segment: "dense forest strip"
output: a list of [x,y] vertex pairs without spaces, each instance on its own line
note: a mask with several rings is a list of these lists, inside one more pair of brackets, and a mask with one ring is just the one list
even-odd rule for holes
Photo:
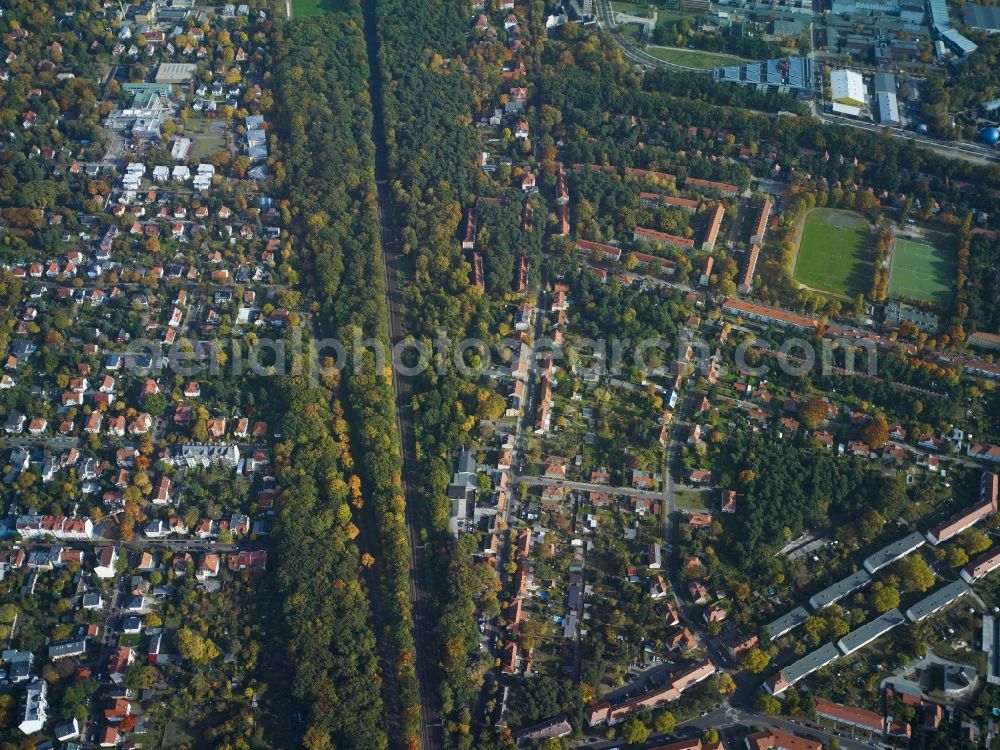
[[[359,530],[352,520],[361,496],[350,448],[348,421],[331,387],[317,388],[289,379],[275,395],[286,399],[285,442],[278,457],[281,486],[278,580],[283,602],[292,698],[297,702],[307,726],[303,742],[308,747],[386,748],[387,740],[375,635],[370,626],[371,608],[362,583],[361,553],[355,542]],[[326,318],[340,297],[345,255],[362,252],[367,223],[372,220],[366,214],[371,151],[364,148],[365,126],[371,116],[365,100],[364,49],[358,27],[342,14],[308,22],[290,22],[277,38],[275,101],[280,125],[276,188],[288,198],[283,215],[296,241],[282,248],[282,259],[287,271],[313,291]],[[348,310],[340,309],[337,317],[347,317]]]
[[[473,59],[467,47],[468,4],[462,0],[379,0],[375,5],[394,226],[408,277],[400,292],[407,331],[427,344],[442,329],[456,342],[469,334],[489,339],[495,330],[488,301],[469,285],[467,264],[455,235],[464,208],[479,194],[488,194],[492,186],[477,168],[478,136],[472,124],[477,101],[491,97],[495,83],[468,75],[466,64],[476,69],[499,69],[499,59]],[[450,506],[446,492],[456,449],[469,442],[471,431],[478,425],[483,405],[495,395],[487,386],[459,376],[449,360],[411,380],[416,498],[410,510],[422,524],[427,543],[419,571],[432,597],[435,626],[431,635],[435,658],[431,681],[437,692],[445,748],[472,748],[475,742],[472,710],[494,658],[480,650],[476,614],[486,599],[490,612],[497,612],[495,571],[474,556],[477,537],[469,534],[456,545],[446,529]]]
[[[388,333],[377,199],[373,170],[375,152],[371,139],[373,123],[361,10],[357,2],[344,2],[342,11],[288,24],[276,73],[280,155],[275,165],[276,188],[286,197],[285,217],[294,239],[282,249],[282,262],[314,295],[323,333],[335,336],[349,348],[355,337],[374,337],[387,344]],[[323,548],[321,540],[311,545],[303,525],[329,529],[331,511],[361,524],[370,553],[360,560],[377,571],[377,629],[361,655],[372,660],[376,635],[384,657],[382,678],[386,680],[394,746],[418,747],[419,709],[409,598],[408,551],[392,388],[388,372],[378,367],[370,351],[328,384],[341,390],[347,409],[329,420],[338,435],[349,436],[355,461],[345,460],[341,469],[358,473],[342,484],[336,472],[319,471],[311,477],[335,506],[313,505],[298,525],[288,524],[282,547]],[[336,621],[324,627],[296,622],[292,638],[308,645],[292,654],[296,672],[295,695],[307,702],[311,725],[338,748],[381,748],[387,746],[378,670],[369,667],[367,681],[343,682],[335,675],[341,661],[353,664],[355,639],[344,638]],[[338,586],[361,590],[360,572],[355,565],[348,575],[315,581],[310,589],[289,586],[285,609],[320,607]],[[352,616],[369,619],[368,602],[358,601]],[[297,574],[294,566],[306,552],[289,559],[287,578]],[[341,722],[336,719],[349,705],[354,716]],[[296,507],[300,498],[289,495],[287,505]],[[351,522],[352,540],[360,530]],[[366,736],[354,724],[365,724]]]
[[[405,519],[407,529],[409,574],[409,603],[413,617],[413,653],[419,699],[419,717],[414,717],[411,703],[409,720],[418,719],[421,745],[426,750],[434,750],[440,746],[440,724],[430,646],[434,640],[434,622],[428,610],[429,600],[423,582],[423,547],[420,543],[420,526],[411,477],[417,476],[418,468],[412,425],[412,397],[409,380],[393,368],[392,385],[395,401],[395,421],[402,465],[399,488],[406,506]],[[401,272],[401,258],[397,248],[397,235],[389,183],[389,159],[386,139],[376,14],[374,0],[367,0],[363,5],[366,43],[371,74],[369,78],[373,114],[372,140],[375,146],[375,173],[380,220],[389,340],[394,343],[402,339],[401,300],[398,283]]]

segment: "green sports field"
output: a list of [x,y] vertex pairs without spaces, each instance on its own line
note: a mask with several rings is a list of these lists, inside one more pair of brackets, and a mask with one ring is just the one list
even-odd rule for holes
[[804,227],[797,254],[793,277],[798,282],[813,289],[830,292],[853,298],[858,294],[866,293],[870,286],[874,269],[870,253],[872,240],[869,226],[863,217],[852,212],[827,209],[815,209],[806,216]]
[[951,252],[931,244],[903,238],[896,238],[893,250],[888,291],[890,296],[924,301],[947,307],[951,300],[953,282],[955,277],[955,260]]

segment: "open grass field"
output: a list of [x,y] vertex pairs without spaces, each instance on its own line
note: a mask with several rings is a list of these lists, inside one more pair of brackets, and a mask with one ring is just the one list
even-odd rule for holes
[[[651,19],[653,10],[648,3],[626,2],[619,0],[613,0],[612,7],[614,11]],[[699,14],[697,12],[669,9],[659,7],[654,9],[657,14],[657,26],[663,25],[679,19],[686,18],[692,21],[696,20]]]
[[797,254],[793,276],[796,281],[813,289],[829,292],[851,298],[868,291],[874,269],[871,257],[871,232],[866,220],[854,212],[828,209],[815,209],[807,214]]
[[321,15],[325,13],[343,9],[344,5],[343,0],[292,0],[292,18],[300,18]]
[[893,250],[888,291],[890,297],[899,297],[930,302],[946,308],[950,303],[955,272],[955,260],[949,248],[931,244],[910,239],[896,237]]
[[666,62],[690,68],[709,69],[722,66],[743,64],[747,60],[736,56],[689,49],[666,47],[648,46],[645,51],[649,54]]
[[706,501],[710,498],[711,493],[688,490],[677,490],[675,496],[676,506],[683,510],[698,512],[705,512],[709,511]]
[[649,5],[645,3],[623,2],[619,0],[613,0],[612,7],[614,11],[645,18],[651,18],[653,12]]
[[198,138],[193,142],[192,151],[192,158],[199,160],[203,160],[212,154],[222,150],[226,145],[226,140],[224,136],[213,135],[209,135]]

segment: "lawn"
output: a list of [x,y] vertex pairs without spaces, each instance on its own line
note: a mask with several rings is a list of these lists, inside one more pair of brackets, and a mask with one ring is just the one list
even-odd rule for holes
[[871,247],[870,229],[864,218],[852,212],[826,209],[816,209],[807,214],[797,255],[793,277],[798,282],[813,289],[830,292],[852,298],[869,290],[874,268],[870,255]]
[[[650,19],[653,11],[648,3],[624,2],[614,0],[612,4],[613,11]],[[694,21],[699,15],[695,12],[669,9],[658,7],[654,9],[657,14],[657,25],[660,26],[684,18]]]
[[645,51],[650,55],[666,62],[690,68],[705,69],[711,69],[716,67],[738,65],[748,61],[736,56],[701,51],[697,50],[666,47],[648,46]]
[[709,497],[710,493],[687,490],[677,490],[675,496],[676,506],[683,510],[699,512],[707,512],[709,509],[705,501]]
[[205,159],[210,155],[215,153],[226,147],[226,141],[224,136],[206,135],[194,139],[192,149],[192,158],[200,161]]
[[627,13],[627,14],[646,18],[650,18],[652,14],[649,4],[645,3],[621,2],[618,0],[613,0],[612,7],[615,12]]
[[950,251],[939,246],[902,238],[897,238],[894,243],[888,292],[890,296],[924,301],[947,307],[951,301],[952,287],[955,276],[955,261]]
[[297,18],[321,15],[325,13],[344,9],[345,5],[344,0],[291,0],[292,10],[292,17]]

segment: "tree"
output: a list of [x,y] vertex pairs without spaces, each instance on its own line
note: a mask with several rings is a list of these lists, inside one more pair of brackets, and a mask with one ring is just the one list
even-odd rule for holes
[[725,696],[731,695],[736,691],[736,686],[734,681],[728,673],[723,672],[715,675],[714,680],[715,687],[717,694]]
[[991,544],[990,538],[984,533],[978,529],[973,528],[962,533],[962,545],[966,553],[970,556],[975,555],[988,549]]
[[187,627],[182,627],[177,631],[176,640],[179,653],[184,660],[202,664],[217,658],[221,654],[213,641],[196,633]]
[[817,397],[813,397],[800,407],[799,411],[799,415],[803,424],[810,429],[816,429],[826,417],[828,413],[828,403],[821,398]]
[[910,554],[898,562],[895,567],[905,589],[917,591],[925,591],[932,587],[935,581],[935,575],[922,556],[915,554]]
[[883,515],[874,509],[868,509],[862,516],[858,523],[858,530],[860,535],[863,540],[868,541],[874,539],[882,530],[885,523],[885,519]]
[[775,697],[769,694],[763,693],[757,698],[757,707],[760,712],[769,715],[777,715],[781,713],[782,707],[781,701]]
[[659,713],[654,720],[654,728],[657,733],[668,733],[673,731],[676,726],[676,719],[672,713],[672,712],[666,710]]
[[881,413],[877,413],[861,430],[861,438],[865,442],[874,450],[879,450],[888,442],[889,434],[888,424],[885,418]]
[[760,673],[768,666],[770,659],[767,653],[761,649],[757,648],[753,648],[744,655],[741,661],[741,667],[756,674]]
[[877,612],[882,613],[886,612],[898,606],[900,602],[900,593],[895,587],[887,585],[879,587],[873,587],[871,598],[872,605]]
[[855,299],[852,310],[853,315],[859,318],[865,315],[866,307],[865,299],[863,294],[858,294]]
[[808,618],[803,624],[803,629],[814,645],[818,644],[825,637],[827,630],[826,622],[821,618],[814,615]]
[[629,744],[641,744],[645,742],[649,735],[649,731],[645,724],[637,718],[633,718],[622,725],[622,738]]
[[328,750],[332,747],[329,735],[326,731],[315,725],[313,725],[308,728],[303,736],[302,742],[304,747],[308,750]]
[[965,566],[969,561],[969,557],[966,551],[961,547],[956,545],[951,547],[946,554],[946,564],[954,568]]

